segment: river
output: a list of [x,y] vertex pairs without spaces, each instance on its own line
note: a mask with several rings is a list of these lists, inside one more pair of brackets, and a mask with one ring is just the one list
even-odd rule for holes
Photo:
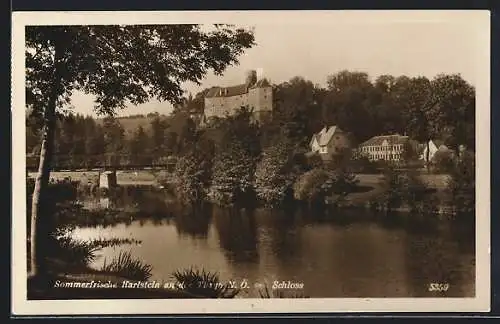
[[[142,243],[134,245],[124,245],[104,248],[92,266],[97,268],[123,251],[130,251],[133,256],[152,266],[152,280],[170,282],[174,271],[194,266],[209,271],[218,272],[223,281],[235,280],[238,284],[246,280],[250,288],[242,290],[238,297],[256,297],[255,284],[279,282],[303,284],[302,294],[318,298],[339,297],[475,297],[475,264],[473,235],[460,233],[446,221],[429,224],[412,223],[405,221],[411,215],[400,215],[396,218],[404,221],[385,221],[375,217],[366,210],[337,210],[324,214],[296,208],[292,210],[232,210],[213,207],[208,207],[195,215],[179,212],[168,212],[166,217],[143,218],[110,225],[79,226],[72,234],[78,239],[107,238],[132,238]],[[151,214],[160,199],[149,200],[136,194],[131,198],[111,202],[106,198],[92,201],[110,208],[110,203],[121,207],[133,205],[139,216],[143,210]],[[429,291],[432,283],[447,284],[447,291]],[[170,208],[165,204],[156,207],[157,213]]]

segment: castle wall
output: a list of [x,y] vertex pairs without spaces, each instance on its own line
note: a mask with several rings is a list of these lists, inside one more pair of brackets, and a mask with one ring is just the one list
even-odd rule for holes
[[272,111],[273,104],[272,95],[272,90],[271,86],[266,88],[260,88],[252,89],[251,91],[255,92],[255,100],[256,102],[255,107],[255,111]]
[[217,117],[217,116],[222,117],[224,116],[223,108],[224,106],[224,97],[212,97],[208,98],[205,98],[205,106],[204,111],[206,118]]
[[268,115],[272,110],[273,105],[272,94],[272,90],[271,86],[266,88],[259,88],[249,89],[248,93],[240,95],[228,97],[213,97],[205,98],[205,118],[217,117],[222,118],[228,115],[233,115],[242,107],[246,106],[253,110],[258,115]]
[[248,94],[242,94],[244,95],[239,95],[225,98],[226,100],[226,104],[231,110],[233,114],[244,106],[248,106],[249,102],[248,98]]

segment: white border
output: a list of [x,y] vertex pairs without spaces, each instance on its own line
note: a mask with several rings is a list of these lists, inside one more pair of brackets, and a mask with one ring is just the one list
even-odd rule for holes
[[[484,312],[490,310],[490,103],[490,11],[371,11],[270,11],[150,12],[14,12],[12,16],[12,164],[13,168],[12,267],[12,314],[17,315],[168,314],[233,313],[300,313],[323,312]],[[477,29],[477,55],[476,114],[477,190],[476,194],[477,202],[476,232],[483,235],[476,235],[476,298],[383,298],[361,299],[356,298],[292,299],[170,300],[102,300],[30,301],[26,300],[26,263],[25,172],[25,113],[24,82],[25,78],[24,59],[24,26],[31,25],[139,24],[212,23],[233,23],[239,25],[253,25],[259,23],[287,24],[291,21],[307,24],[348,23],[360,21],[383,23],[421,21],[439,23],[448,22],[453,19]]]

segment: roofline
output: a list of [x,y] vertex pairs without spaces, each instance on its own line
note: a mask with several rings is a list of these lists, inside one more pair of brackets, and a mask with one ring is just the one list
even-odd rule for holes
[[364,145],[368,142],[374,139],[379,138],[383,138],[396,136],[401,138],[408,138],[409,140],[409,136],[407,135],[401,135],[396,134],[392,135],[380,135],[374,136],[365,141],[360,144],[359,145],[359,146],[363,146]]

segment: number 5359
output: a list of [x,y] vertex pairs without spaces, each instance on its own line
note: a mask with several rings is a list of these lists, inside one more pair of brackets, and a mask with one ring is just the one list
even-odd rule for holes
[[449,284],[447,283],[430,283],[428,288],[431,292],[433,291],[444,292],[448,290],[449,288]]

